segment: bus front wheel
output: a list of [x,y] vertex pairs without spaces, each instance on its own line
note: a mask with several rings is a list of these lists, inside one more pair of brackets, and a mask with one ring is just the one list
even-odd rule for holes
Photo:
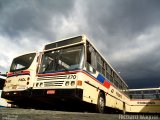
[[96,108],[96,112],[100,113],[104,113],[105,105],[105,97],[103,93],[101,91],[98,96],[98,98]]

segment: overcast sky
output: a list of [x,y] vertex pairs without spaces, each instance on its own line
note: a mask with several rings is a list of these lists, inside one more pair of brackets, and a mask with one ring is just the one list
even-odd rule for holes
[[24,53],[29,52],[42,50],[44,45],[50,42],[64,38],[84,34],[95,44],[97,48],[109,62],[128,84],[130,88],[159,87],[160,85],[160,15],[160,0],[29,0],[0,0],[0,71],[3,73],[8,71],[13,58]]

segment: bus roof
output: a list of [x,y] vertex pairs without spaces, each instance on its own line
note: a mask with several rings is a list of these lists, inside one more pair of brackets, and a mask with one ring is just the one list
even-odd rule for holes
[[64,45],[62,44],[66,45],[69,44],[67,45],[71,44],[67,41],[70,40],[70,43],[71,41],[73,45],[74,44],[78,42],[82,42],[83,40],[82,41],[83,36],[73,36],[75,37],[71,37],[59,40],[55,41],[45,45],[44,50],[51,50],[58,47],[62,47]]
[[24,55],[35,53],[37,54],[39,52],[36,51],[32,51],[34,52],[23,53],[25,54],[20,54],[13,58],[15,58],[20,57]]
[[147,88],[135,89],[128,89],[128,91],[143,91],[156,90],[160,90],[160,86],[159,88]]

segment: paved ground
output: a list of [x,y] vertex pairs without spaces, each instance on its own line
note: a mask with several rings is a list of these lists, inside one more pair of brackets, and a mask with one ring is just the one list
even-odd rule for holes
[[70,112],[60,111],[44,110],[25,109],[13,108],[3,108],[1,109],[0,110],[0,119],[5,120],[108,120],[112,119],[114,120],[118,119],[118,115],[106,114],[89,113],[81,112]]
[[67,112],[63,111],[45,110],[41,110],[29,109],[11,108],[0,108],[0,120],[140,120],[160,120],[160,116],[156,115],[138,115],[132,114],[128,115],[116,114],[100,114],[96,113],[78,112]]

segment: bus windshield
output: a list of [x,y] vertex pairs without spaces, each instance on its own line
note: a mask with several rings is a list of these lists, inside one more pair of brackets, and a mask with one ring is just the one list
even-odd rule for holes
[[16,71],[28,69],[32,63],[36,55],[36,53],[32,53],[24,55],[18,57],[14,59],[11,65],[10,72],[15,72]]
[[82,50],[83,52],[83,46],[82,45],[78,46],[70,47],[66,48],[53,51],[49,51],[44,53],[42,59],[42,61],[39,73],[49,73],[58,71],[62,71],[71,70],[80,69],[82,65],[81,64],[83,54]]

